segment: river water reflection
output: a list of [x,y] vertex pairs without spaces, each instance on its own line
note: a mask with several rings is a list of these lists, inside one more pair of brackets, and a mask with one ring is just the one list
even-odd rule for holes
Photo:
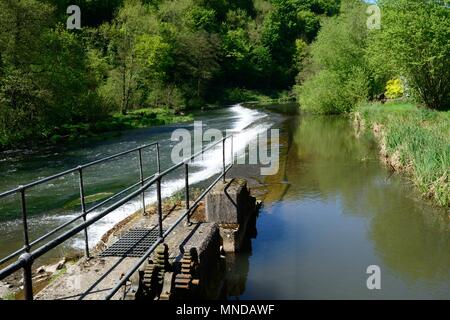
[[[232,281],[241,281],[240,285],[230,285],[235,289],[227,291],[230,299],[403,299],[429,298],[450,299],[450,232],[448,216],[445,210],[434,208],[422,200],[417,192],[404,177],[393,175],[381,165],[377,157],[377,146],[369,136],[356,137],[349,119],[340,117],[301,116],[288,118],[281,126],[282,131],[280,172],[265,179],[267,193],[264,198],[264,204],[256,224],[257,234],[245,251],[234,257],[229,277]],[[378,265],[381,269],[381,290],[368,290],[366,269],[370,265]]]

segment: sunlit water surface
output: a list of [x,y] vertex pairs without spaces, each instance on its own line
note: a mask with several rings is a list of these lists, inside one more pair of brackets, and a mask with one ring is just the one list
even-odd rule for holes
[[[228,295],[232,299],[350,299],[450,299],[450,234],[448,212],[425,203],[417,192],[404,177],[393,175],[379,162],[377,147],[371,138],[363,135],[357,139],[349,120],[343,117],[324,117],[300,115],[296,117],[290,116],[280,127],[282,131],[281,148],[281,164],[278,174],[265,179],[267,193],[256,226],[256,236],[230,266],[232,283]],[[366,272],[369,265],[378,265],[381,270],[381,290],[368,290],[366,283],[369,276]]]

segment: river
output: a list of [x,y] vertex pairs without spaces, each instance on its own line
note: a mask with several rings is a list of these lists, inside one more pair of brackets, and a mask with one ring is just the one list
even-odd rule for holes
[[[176,129],[186,129],[193,133],[194,127],[193,122],[145,129],[130,130],[118,137],[99,142],[90,142],[78,147],[50,148],[36,152],[25,150],[17,150],[3,153],[0,157],[0,190],[4,191],[26,183],[70,169],[89,162],[159,140],[161,153],[161,171],[173,165],[170,155],[172,148],[177,142],[171,140],[172,132]],[[32,188],[26,193],[27,211],[30,217],[28,222],[31,241],[80,214],[78,175],[75,173]],[[226,108],[196,114],[195,119],[203,123],[203,131],[212,128],[236,133],[233,149],[236,155],[242,152],[248,142],[273,125],[276,117],[269,117],[268,113],[236,105]],[[100,195],[111,195],[139,181],[139,171],[138,152],[133,153],[83,170],[85,196]],[[23,236],[19,195],[0,199],[0,258],[23,246]],[[221,145],[205,153],[203,159],[196,159],[189,172],[189,181],[201,188],[221,172],[222,164],[218,159],[222,158]],[[136,198],[88,228],[89,246],[94,246],[105,232],[128,215],[142,208],[141,198]],[[80,233],[41,259],[37,264],[57,259],[69,252],[84,249],[84,235]],[[174,194],[184,187],[184,172],[181,168],[162,180],[162,196],[166,197]],[[156,172],[156,160],[154,147],[143,150],[144,177],[150,176]],[[146,193],[146,204],[151,204],[156,199],[154,186]],[[94,215],[107,206],[103,206],[88,215]],[[227,163],[231,159],[227,151]],[[227,150],[232,150],[227,143]],[[95,204],[91,203],[87,209]]]
[[[392,175],[379,161],[377,145],[370,136],[364,135],[357,138],[349,120],[345,117],[300,115],[288,117],[281,125],[281,163],[278,175],[265,177],[263,189],[267,190],[262,209],[256,223],[256,235],[249,242],[245,251],[236,256],[230,277],[234,282],[228,298],[251,299],[450,299],[450,232],[448,211],[427,204],[406,178],[396,174]],[[367,268],[372,265],[379,266],[381,273],[381,289],[368,290],[366,282],[368,277]]]
[[[229,299],[294,299],[439,298],[450,298],[450,236],[448,213],[425,202],[405,178],[396,174],[392,175],[378,160],[377,146],[369,136],[356,137],[350,122],[345,117],[323,117],[293,114],[283,115],[266,109],[237,106],[196,114],[196,120],[202,120],[206,128],[231,129],[238,132],[250,125],[236,140],[235,153],[259,133],[271,127],[280,128],[280,169],[276,175],[256,178],[263,182],[257,190],[263,194],[264,203],[256,223],[256,232],[241,253],[237,254],[227,276],[235,285],[230,286],[227,294]],[[192,123],[127,131],[118,137],[73,148],[51,148],[37,152],[26,151],[3,153],[0,157],[0,191],[109,155],[155,141],[161,141],[162,169],[170,166],[170,151],[175,142],[170,140],[171,132],[177,128],[193,129]],[[32,190],[27,197],[30,214],[30,231],[32,240],[78,214],[80,209],[69,205],[78,197],[78,176],[74,175]],[[139,174],[136,154],[85,171],[87,195],[105,192],[113,193],[137,181]],[[19,199],[12,198],[0,200],[0,256],[4,256],[22,245]],[[94,245],[108,229],[141,206],[140,199],[136,199],[89,228],[90,246]],[[214,160],[221,156],[221,150],[212,150],[203,161],[198,161],[189,178],[200,187],[220,172],[221,166]],[[381,290],[368,290],[366,268],[371,265],[379,266],[381,273]],[[184,183],[182,170],[163,183],[163,195],[171,195],[181,189]],[[58,257],[71,250],[81,250],[84,244],[81,234],[52,254]],[[144,156],[145,176],[151,175],[157,169],[150,149]],[[154,198],[154,190],[149,190],[147,198],[148,203]],[[240,170],[240,175],[251,174],[245,170]]]

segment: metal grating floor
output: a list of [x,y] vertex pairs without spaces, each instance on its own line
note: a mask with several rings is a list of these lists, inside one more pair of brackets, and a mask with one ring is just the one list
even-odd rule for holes
[[152,244],[153,245],[157,240],[159,235],[159,230],[156,226],[156,228],[149,229],[141,228],[131,229],[118,240],[109,247],[104,250],[100,255],[102,257],[142,257]]

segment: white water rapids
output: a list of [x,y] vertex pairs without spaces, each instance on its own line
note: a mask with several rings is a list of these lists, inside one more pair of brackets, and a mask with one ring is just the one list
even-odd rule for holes
[[[232,120],[233,126],[226,131],[234,133],[233,148],[233,157],[240,157],[245,156],[244,151],[249,142],[257,138],[258,134],[264,133],[273,125],[268,121],[259,121],[257,125],[251,125],[257,121],[267,117],[267,114],[253,109],[249,109],[237,104],[230,108],[233,115]],[[132,213],[142,209],[142,202],[140,196],[136,198],[117,209],[98,221],[88,228],[89,234],[89,245],[92,246],[96,244],[104,234],[116,224]],[[222,147],[219,143],[216,147],[212,148],[204,153],[203,159],[195,161],[194,165],[196,168],[189,173],[189,181],[191,185],[204,181],[221,172],[222,168]],[[162,179],[162,199],[168,197],[183,189],[185,184],[184,177],[168,179]],[[84,248],[84,237],[80,234],[73,238],[71,245],[76,248]],[[156,193],[154,188],[150,188],[145,197],[146,201],[146,205],[156,202]],[[59,219],[61,223],[70,219],[79,214],[77,211],[76,213],[62,216],[52,216],[47,218],[54,219]],[[230,165],[231,155],[231,142],[227,139],[226,148],[226,163]],[[98,210],[89,214],[92,216],[99,212]]]

